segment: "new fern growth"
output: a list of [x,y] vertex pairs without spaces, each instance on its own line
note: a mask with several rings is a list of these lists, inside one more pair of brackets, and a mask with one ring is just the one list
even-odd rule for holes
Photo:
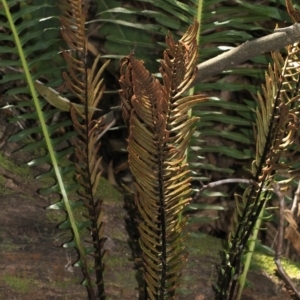
[[146,299],[174,299],[179,282],[181,270],[186,260],[186,255],[184,251],[182,231],[186,220],[179,218],[180,213],[189,201],[190,185],[191,178],[185,160],[185,151],[193,131],[193,125],[197,118],[189,118],[188,111],[193,105],[207,99],[200,95],[181,97],[195,77],[197,70],[196,66],[198,54],[196,39],[198,25],[196,21],[187,31],[179,42],[175,43],[170,33],[166,39],[168,48],[164,52],[164,58],[161,62],[160,70],[163,80],[163,85],[149,72],[145,68],[142,61],[137,60],[133,53],[121,61],[121,76],[120,83],[122,88],[121,95],[124,120],[129,127],[128,150],[129,156],[128,161],[134,180],[134,198],[139,214],[139,221],[138,228],[140,235],[140,246],[142,250]]

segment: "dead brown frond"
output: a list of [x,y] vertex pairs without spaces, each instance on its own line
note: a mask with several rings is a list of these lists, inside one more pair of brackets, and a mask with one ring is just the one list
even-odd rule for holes
[[[256,141],[256,152],[255,159],[252,164],[251,173],[256,185],[250,186],[246,189],[242,197],[237,197],[236,210],[233,219],[233,224],[229,240],[228,253],[225,257],[220,283],[219,299],[231,299],[235,294],[238,283],[237,279],[242,266],[241,259],[244,249],[265,204],[270,197],[274,184],[280,186],[280,181],[276,182],[276,175],[280,175],[283,168],[286,173],[292,171],[291,164],[287,158],[300,149],[298,148],[299,133],[299,84],[300,80],[299,47],[297,45],[287,47],[287,56],[285,60],[279,52],[271,53],[274,63],[273,67],[269,66],[268,71],[265,76],[265,84],[262,88],[262,94],[258,93],[258,103],[256,111],[255,137]],[[290,179],[284,182],[290,184]]]
[[[80,185],[78,192],[82,201],[87,209],[86,222],[79,224],[81,230],[85,228],[91,232],[91,239],[89,248],[83,243],[79,259],[84,275],[84,282],[87,287],[89,298],[95,300],[97,294],[94,289],[96,285],[99,299],[104,299],[105,295],[104,291],[103,272],[104,267],[103,262],[103,229],[101,199],[97,199],[95,195],[101,174],[101,158],[97,157],[100,145],[98,138],[99,132],[104,128],[103,119],[94,119],[94,114],[104,91],[104,86],[101,76],[108,63],[107,62],[98,70],[100,56],[95,60],[91,69],[87,68],[87,40],[85,34],[85,20],[84,1],[78,0],[66,0],[59,3],[64,15],[61,17],[62,33],[63,37],[69,46],[69,50],[63,50],[63,56],[68,64],[68,72],[64,73],[64,79],[69,90],[80,102],[85,110],[78,110],[76,106],[71,106],[70,112],[74,127],[78,135],[77,139],[74,143],[75,147],[77,180]],[[93,269],[87,261],[86,253],[91,254],[95,262]],[[95,279],[93,274],[96,274]]]
[[183,98],[179,98],[193,80],[196,73],[197,53],[196,32],[199,25],[195,22],[179,42],[175,43],[170,35],[167,38],[168,49],[164,53],[164,59],[161,63],[161,73],[163,77],[163,85],[149,72],[145,68],[142,61],[137,60],[133,53],[121,61],[121,76],[120,80],[123,115],[125,121],[129,127],[128,150],[130,168],[134,178],[134,197],[140,216],[138,228],[140,233],[140,244],[143,254],[144,277],[146,285],[147,299],[175,299],[175,291],[178,286],[182,267],[186,260],[183,243],[184,238],[181,234],[186,220],[179,218],[179,214],[189,201],[190,185],[190,178],[184,154],[189,140],[193,131],[192,126],[197,118],[189,118],[187,113],[191,106],[205,100],[205,97],[197,95]]
[[292,1],[290,0],[286,0],[286,5],[287,11],[289,15],[294,23],[299,23],[300,21],[300,11],[294,7]]

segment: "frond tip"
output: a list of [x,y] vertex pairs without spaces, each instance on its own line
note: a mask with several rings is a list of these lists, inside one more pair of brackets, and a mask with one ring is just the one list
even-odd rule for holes
[[147,299],[175,299],[175,291],[179,284],[181,270],[186,260],[183,243],[184,238],[181,234],[186,220],[179,218],[179,214],[190,200],[189,195],[191,189],[189,171],[185,162],[185,151],[193,131],[192,127],[197,118],[189,118],[187,112],[191,106],[207,99],[203,96],[179,97],[188,87],[195,75],[197,59],[197,51],[196,36],[198,23],[195,23],[179,42],[175,43],[170,35],[167,38],[169,49],[165,50],[164,59],[161,63],[161,72],[163,76],[163,85],[144,67],[143,62],[136,59],[133,53],[121,61],[121,76],[120,80],[123,117],[129,128],[128,148],[130,168],[134,178],[134,196],[140,219],[138,228],[140,235],[140,245],[143,252],[144,276],[146,287]]

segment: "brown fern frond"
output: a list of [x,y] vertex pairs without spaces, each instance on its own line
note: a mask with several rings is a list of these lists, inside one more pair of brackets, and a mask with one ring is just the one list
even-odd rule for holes
[[269,67],[269,70],[265,77],[267,82],[263,88],[263,97],[258,93],[258,99],[259,103],[256,114],[257,116],[257,146],[256,156],[253,166],[252,174],[257,174],[259,180],[261,181],[275,173],[274,171],[282,168],[278,163],[279,158],[287,155],[291,145],[297,143],[298,132],[296,129],[299,124],[297,116],[298,105],[295,105],[298,100],[300,64],[299,63],[299,47],[297,45],[288,47],[288,55],[284,61],[280,53],[272,53],[272,57],[274,62],[274,68]]
[[179,41],[178,43],[175,43],[170,33],[166,38],[166,42],[168,47],[164,52],[164,58],[161,62],[161,66],[160,71],[163,77],[164,87],[169,95],[174,99],[178,98],[189,86],[195,77],[197,72],[196,66],[198,57],[198,48],[196,40],[199,25],[198,25],[196,21],[192,27],[191,25],[187,31]]
[[[123,115],[125,121],[129,126],[128,150],[130,168],[134,178],[135,200],[140,216],[138,229],[140,233],[140,245],[143,252],[144,277],[146,286],[146,299],[175,299],[175,291],[178,286],[182,267],[186,260],[183,243],[184,238],[181,234],[186,219],[179,219],[179,214],[189,201],[190,185],[190,178],[184,154],[190,137],[193,131],[192,126],[197,118],[189,118],[187,111],[194,104],[207,100],[202,96],[193,96],[179,99],[179,95],[186,90],[194,75],[197,56],[194,53],[197,46],[195,39],[189,40],[191,32],[195,32],[197,25],[196,21],[183,38],[176,44],[169,35],[167,39],[172,50],[168,49],[165,52],[165,59],[162,63],[163,85],[144,67],[143,62],[136,59],[133,53],[121,61],[121,76],[120,80]],[[172,62],[172,57],[176,57]]]
[[[63,37],[71,49],[67,51],[63,49],[63,55],[68,64],[68,72],[63,74],[67,86],[70,92],[75,95],[84,107],[84,111],[78,110],[76,106],[71,105],[70,113],[78,138],[74,143],[75,147],[77,180],[80,185],[78,192],[87,210],[86,218],[88,222],[79,223],[80,229],[85,228],[91,232],[91,241],[84,241],[82,247],[84,253],[80,253],[80,262],[84,275],[84,283],[87,287],[89,299],[105,299],[103,276],[104,269],[103,260],[104,253],[102,249],[104,239],[102,235],[103,229],[101,200],[96,198],[95,194],[101,174],[101,158],[97,157],[100,144],[97,140],[99,133],[104,127],[104,123],[102,119],[95,119],[94,116],[95,111],[104,91],[103,81],[101,78],[103,72],[108,63],[107,61],[98,71],[100,55],[96,58],[91,69],[87,68],[87,40],[85,34],[85,18],[84,1],[78,0],[66,0],[59,4],[64,14],[61,20]],[[86,253],[91,254],[94,259],[94,268],[91,268],[90,264],[87,259]],[[87,247],[86,242],[90,243],[92,247]],[[96,294],[95,287],[96,286],[98,291]]]
[[292,1],[290,0],[286,0],[286,5],[287,11],[289,15],[294,23],[299,23],[300,21],[300,11],[294,7]]
[[231,299],[235,293],[237,284],[238,276],[241,269],[241,256],[258,218],[266,202],[270,197],[270,190],[273,185],[276,175],[284,168],[287,174],[291,166],[282,164],[282,157],[286,161],[287,156],[291,155],[295,151],[299,150],[299,103],[300,64],[299,57],[300,50],[297,44],[287,48],[288,55],[285,60],[280,53],[271,53],[274,63],[273,67],[269,66],[268,71],[265,76],[265,84],[262,88],[262,95],[258,92],[258,105],[256,111],[256,123],[255,128],[256,134],[256,152],[255,159],[252,164],[251,173],[256,184],[248,187],[245,191],[241,201],[237,201],[231,234],[229,238],[229,252],[225,259],[220,284],[219,299]]

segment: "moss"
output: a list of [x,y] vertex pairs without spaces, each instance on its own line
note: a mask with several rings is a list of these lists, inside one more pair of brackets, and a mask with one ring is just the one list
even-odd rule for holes
[[[208,261],[212,261],[215,266],[221,263],[220,253],[223,249],[222,240],[204,234],[198,233],[192,233],[190,237],[186,240],[187,250],[191,256],[196,256],[204,258]],[[278,282],[278,278],[275,276],[277,269],[277,267],[274,261],[274,256],[263,253],[258,250],[254,252],[254,253],[250,268],[251,271],[257,271],[265,273],[275,282]],[[286,272],[297,285],[300,283],[299,276],[300,263],[290,261],[287,259],[282,258],[281,261],[283,267]],[[209,274],[211,271],[211,277],[208,281],[213,281],[213,272],[211,268],[211,264],[202,264],[202,272]],[[191,283],[193,279],[188,276],[183,276],[182,281]],[[188,260],[187,268],[195,262]],[[186,293],[186,289],[182,289],[181,293]],[[250,284],[247,280],[248,285]]]
[[[126,262],[124,262],[124,259],[116,258],[117,259],[112,259],[114,260],[113,265],[109,262],[105,262],[105,265],[108,271],[104,273],[104,278],[108,278],[110,279],[106,282],[117,284],[115,285],[121,287],[128,289],[135,289],[137,284],[136,277],[136,272],[133,268],[127,267],[127,268],[126,272],[122,271],[121,273],[119,270],[125,270],[126,268]],[[110,274],[107,272],[110,271]],[[127,260],[128,262],[128,257]],[[126,283],[125,285],[123,284]]]
[[7,234],[6,230],[2,227],[0,229],[0,241],[1,239],[0,247],[0,251],[4,251],[5,252],[17,250],[21,247],[20,246],[14,243],[13,237],[7,235]]
[[208,255],[214,257],[220,257],[220,250],[222,250],[222,240],[213,237],[202,233],[192,233],[187,240],[186,243],[188,250],[188,252],[192,253],[196,253],[200,255]]
[[71,287],[73,287],[78,284],[79,284],[79,282],[78,278],[74,278],[70,277],[70,278],[66,280],[55,281],[54,280],[52,284],[56,287],[63,290],[68,289]]
[[45,189],[46,189],[54,185],[55,185],[56,181],[53,177],[47,176],[42,176],[42,174],[40,174],[38,178],[39,182],[41,183],[41,187]]
[[1,152],[0,153],[0,163],[1,167],[15,174],[19,175],[25,180],[27,179],[30,173],[30,168],[27,166],[17,166],[13,161],[6,157],[5,158]]
[[[253,259],[251,267],[253,269],[259,269],[263,270],[270,275],[274,274],[277,269],[277,267],[274,261],[274,257],[266,255],[259,253],[255,252],[257,253],[254,253]],[[281,258],[281,263],[287,274],[293,279],[299,279],[299,275],[300,263],[294,262],[292,262],[287,259]]]
[[8,195],[14,192],[11,189],[7,188],[6,189],[6,185],[7,179],[2,176],[1,174],[0,177],[0,196],[3,196]]
[[120,268],[127,264],[128,262],[128,257],[116,256],[110,256],[107,260],[106,265],[111,268],[120,267]]
[[47,219],[52,223],[53,223],[57,225],[61,223],[66,220],[66,215],[64,211],[60,210],[56,210],[48,209],[46,213]]
[[99,185],[97,191],[97,196],[98,196],[104,200],[116,202],[122,202],[123,200],[123,196],[109,181],[102,177],[101,176],[99,183]]
[[[194,293],[191,290],[186,288],[181,287],[177,289],[177,292],[179,295],[186,296],[192,295]],[[191,282],[192,278],[192,277],[190,278],[186,278],[186,282]]]
[[117,229],[119,228],[113,228],[115,229],[111,230],[111,235],[114,239],[122,241],[126,241],[128,240],[128,236],[127,232],[124,233],[123,231],[119,230]]
[[32,279],[17,277],[19,276],[8,275],[4,275],[2,278],[2,279],[9,288],[19,293],[27,293],[31,291],[32,289],[33,284],[33,280]]
[[[34,156],[39,157],[44,157],[47,153],[46,149],[42,147],[37,147],[39,148],[35,148],[33,151]],[[34,141],[34,140],[30,140],[29,143],[35,142]]]
[[[19,250],[22,248],[22,245],[15,244],[14,241],[6,238],[4,241],[3,239],[1,244],[0,242],[0,251],[7,252],[11,252]],[[1,235],[1,231],[0,234],[0,236],[2,239]]]

